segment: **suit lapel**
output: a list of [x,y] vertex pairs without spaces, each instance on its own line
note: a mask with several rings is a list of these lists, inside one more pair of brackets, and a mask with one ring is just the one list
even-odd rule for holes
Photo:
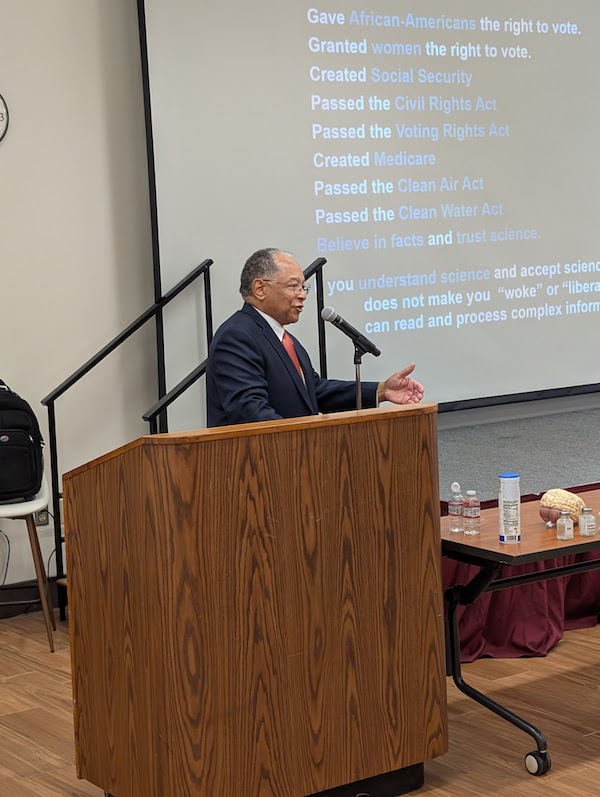
[[267,321],[249,304],[245,303],[241,311],[250,315],[260,328],[266,340],[277,354],[297,389],[306,403],[311,413],[318,414],[318,409],[315,392],[308,389],[307,385],[312,385],[312,370],[308,356],[303,348],[296,339],[292,336],[301,365],[305,375],[306,385],[300,376],[278,337]]

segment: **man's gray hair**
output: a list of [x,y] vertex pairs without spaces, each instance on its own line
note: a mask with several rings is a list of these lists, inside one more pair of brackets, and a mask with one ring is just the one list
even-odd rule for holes
[[240,293],[244,299],[252,295],[252,284],[255,279],[271,278],[277,273],[278,267],[273,256],[279,254],[291,256],[289,252],[276,248],[265,248],[257,251],[250,256],[243,267],[240,280]]

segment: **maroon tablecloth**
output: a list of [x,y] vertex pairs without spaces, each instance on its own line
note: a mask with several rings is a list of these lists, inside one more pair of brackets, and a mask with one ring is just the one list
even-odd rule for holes
[[[544,656],[555,646],[567,629],[596,626],[600,612],[600,570],[528,584],[494,593],[485,593],[472,605],[459,608],[461,662],[469,662],[481,657],[512,658],[527,656]],[[600,552],[548,560],[521,566],[502,566],[499,578],[514,576],[521,573],[541,571],[579,560],[600,558]],[[479,570],[477,566],[462,564],[444,556],[443,561],[444,590],[457,584],[466,584]]]

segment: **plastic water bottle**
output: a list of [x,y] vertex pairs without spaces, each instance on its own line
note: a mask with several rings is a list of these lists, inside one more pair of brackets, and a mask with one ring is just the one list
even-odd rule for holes
[[464,531],[465,535],[476,535],[480,533],[480,503],[475,490],[467,490],[466,496],[463,502],[463,509]]
[[448,509],[449,523],[448,530],[453,533],[460,533],[464,531],[463,512],[463,503],[464,499],[460,491],[460,485],[455,481],[451,486],[452,497],[448,503]]

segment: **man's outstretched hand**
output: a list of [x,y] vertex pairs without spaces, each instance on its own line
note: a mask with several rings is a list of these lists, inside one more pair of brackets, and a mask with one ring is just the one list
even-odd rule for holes
[[420,383],[409,377],[416,366],[412,363],[401,371],[397,372],[384,381],[378,384],[378,402],[388,401],[398,404],[415,404],[420,402],[424,394],[424,388]]

